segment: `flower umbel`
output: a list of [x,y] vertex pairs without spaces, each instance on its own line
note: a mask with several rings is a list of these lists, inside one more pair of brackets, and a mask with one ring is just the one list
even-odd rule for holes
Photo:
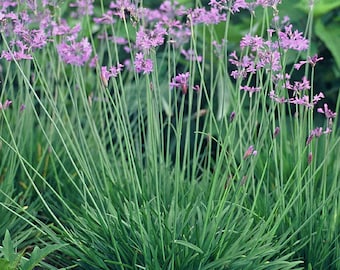
[[328,107],[328,105],[326,102],[324,105],[324,108],[319,108],[316,110],[320,113],[324,114],[327,119],[334,119],[336,117],[336,113],[332,112]]
[[181,73],[174,77],[170,83],[170,87],[173,88],[179,88],[181,89],[183,94],[186,94],[188,90],[188,82],[190,74],[191,73],[187,72],[185,73]]
[[108,80],[112,77],[117,77],[120,72],[121,72],[124,65],[120,64],[116,65],[118,66],[113,66],[108,69],[107,68],[106,66],[102,66],[101,69],[101,78],[103,82],[106,87],[108,86]]
[[317,62],[321,61],[325,58],[321,57],[317,57],[319,56],[316,54],[314,56],[310,57],[305,61],[301,61],[298,63],[294,64],[294,68],[297,70],[299,70],[301,67],[302,66],[306,64],[310,64],[313,68],[315,66]]
[[92,48],[90,43],[88,42],[87,38],[85,38],[81,40],[83,41],[77,42],[73,41],[69,44],[65,42],[63,42],[57,46],[57,50],[61,58],[65,63],[78,66],[83,66],[90,58],[92,52]]
[[134,64],[136,72],[139,73],[143,72],[143,74],[148,74],[152,72],[153,68],[153,63],[151,59],[146,59],[144,58],[144,54],[141,52],[136,54]]

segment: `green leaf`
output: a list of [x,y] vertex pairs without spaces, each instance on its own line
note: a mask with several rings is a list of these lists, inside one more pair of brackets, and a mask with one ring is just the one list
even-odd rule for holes
[[17,254],[14,248],[13,242],[11,238],[11,236],[8,230],[6,230],[5,236],[3,242],[2,240],[2,245],[3,245],[0,250],[2,256],[3,253],[4,258],[0,260],[0,269],[7,270],[14,270],[18,268],[22,254]]
[[0,259],[0,269],[3,270],[15,270],[17,269],[17,265],[14,264],[4,259]]
[[202,254],[204,253],[202,249],[201,249],[197,246],[189,242],[181,240],[174,240],[174,243],[177,244],[184,246],[193,250],[197,252]]
[[192,2],[190,1],[192,0],[178,0],[177,2],[182,5],[184,5]]
[[[321,16],[339,7],[340,7],[340,0],[315,0],[313,11],[314,16],[317,17]],[[310,0],[304,0],[298,2],[297,7],[307,13],[308,13],[310,9],[309,4]]]
[[2,241],[3,247],[2,251],[4,255],[4,257],[5,259],[10,262],[14,261],[16,257],[16,253],[15,252],[14,247],[10,234],[8,230],[6,230],[5,235],[3,242]]
[[327,29],[320,19],[316,21],[315,28],[315,34],[324,42],[326,46],[330,51],[335,60],[338,67],[340,68],[340,54],[338,53],[338,49],[340,42],[340,37],[339,32],[340,26],[340,22],[333,22],[327,25]]
[[24,262],[22,265],[22,270],[31,270],[36,266],[49,254],[65,246],[65,244],[58,244],[54,245],[48,246],[42,249],[36,246],[33,251],[29,260]]
[[0,259],[0,269],[6,270],[10,270],[10,268],[11,270],[10,265],[8,261],[4,259]]

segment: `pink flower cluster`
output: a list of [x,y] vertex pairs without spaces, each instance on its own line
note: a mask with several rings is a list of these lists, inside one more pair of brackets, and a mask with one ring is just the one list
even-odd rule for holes
[[104,85],[106,87],[108,86],[108,82],[111,77],[117,77],[118,75],[122,70],[124,66],[125,65],[119,64],[116,66],[111,66],[108,70],[107,66],[102,66],[101,69],[101,78]]
[[306,61],[300,61],[300,62],[295,64],[294,67],[297,71],[298,70],[304,65],[309,64],[313,67],[315,67],[316,63],[323,60],[323,57],[318,57],[317,53],[316,55],[312,56],[311,58],[309,55]]
[[318,127],[316,128],[310,132],[310,133],[306,141],[306,145],[309,145],[311,143],[312,139],[316,137],[320,137],[321,135],[330,133],[331,131],[331,129],[327,128],[326,127],[326,131],[325,129],[324,131],[322,127]]
[[203,59],[201,55],[195,55],[195,52],[192,50],[186,50],[182,49],[181,52],[182,55],[184,55],[185,59],[189,61],[193,61],[202,62]]
[[281,3],[281,0],[256,0],[252,1],[242,0],[210,0],[209,5],[210,5],[214,8],[221,10],[224,9],[228,10],[232,13],[240,12],[241,10],[242,9],[251,11],[249,12],[254,12],[255,8],[260,7],[261,7],[265,8],[270,7],[276,10],[278,4]]
[[[2,6],[0,10],[0,19],[3,29],[4,35],[10,40],[8,49],[1,52],[1,57],[9,61],[29,60],[33,59],[33,52],[38,49],[42,49],[54,40],[57,36],[61,37],[61,41],[57,46],[57,50],[61,60],[68,64],[82,66],[89,60],[92,52],[92,47],[85,37],[78,42],[77,41],[81,28],[79,24],[71,28],[65,20],[54,21],[49,8],[46,6],[54,6],[56,2],[44,0],[41,5],[37,5],[35,1],[24,1],[26,5],[26,9],[19,13],[15,13],[10,10],[18,5],[18,1],[1,1]],[[69,6],[76,7],[78,15],[92,15],[92,0],[78,0]]]
[[165,39],[164,37],[167,33],[160,23],[156,24],[155,28],[151,30],[147,30],[142,27],[139,30],[136,35],[136,46],[139,50],[143,50],[147,51],[151,49],[151,48],[155,48],[163,44]]
[[151,59],[145,58],[144,54],[142,53],[137,53],[135,57],[134,65],[135,67],[136,72],[139,73],[143,72],[143,74],[148,74],[152,72],[153,68],[153,63]]
[[[290,90],[294,93],[292,97],[279,96],[274,90],[270,91],[269,96],[273,101],[280,103],[288,103],[305,106],[312,109],[316,103],[325,97],[322,92],[311,98],[307,95],[302,95],[301,91],[307,91],[311,89],[310,81],[304,76],[301,81],[290,82],[290,74],[282,75],[281,56],[281,49],[285,50],[302,51],[308,49],[309,43],[300,31],[293,30],[293,26],[289,23],[289,19],[285,18],[282,23],[287,25],[280,30],[268,29],[269,39],[265,40],[263,37],[255,36],[248,34],[242,38],[240,45],[242,52],[248,52],[239,59],[235,51],[230,54],[229,62],[238,68],[230,73],[234,79],[244,79],[251,75],[263,70],[272,76],[272,80],[275,84],[274,89],[283,89]],[[300,69],[302,65],[309,64],[314,67],[317,62],[323,59],[316,55],[312,57],[308,57],[307,61],[301,61],[295,65],[295,69]],[[260,91],[260,87],[250,86],[242,86],[241,84],[240,89],[247,92],[251,95],[256,92]],[[277,33],[277,40],[273,39],[274,33]]]
[[189,19],[193,25],[198,24],[204,23],[205,24],[217,24],[221,22],[226,20],[226,13],[221,13],[222,8],[221,10],[217,8],[213,7],[209,10],[204,9],[206,8],[196,8],[192,10],[189,10],[187,14]]
[[171,84],[170,82],[170,87],[173,88],[177,88],[181,89],[183,94],[186,94],[188,90],[189,85],[189,81],[190,73],[188,72],[184,73],[181,73],[177,75],[173,78],[172,79]]
[[[278,41],[272,41],[272,39],[264,40],[264,38],[248,34],[243,37],[240,43],[240,47],[245,51],[249,50],[250,52],[241,58],[238,57],[235,51],[230,54],[230,62],[237,67],[237,70],[232,71],[231,76],[235,78],[246,78],[250,74],[254,74],[258,71],[264,69],[268,72],[273,71],[278,75],[282,69],[281,64],[281,54],[280,49],[300,51],[306,50],[308,47],[308,40],[303,37],[302,33],[297,31],[298,30],[292,31],[292,26],[291,24],[283,29],[277,31]],[[271,35],[276,31],[272,29],[268,29]]]
[[[271,7],[276,7],[279,1],[259,0],[250,3],[238,0],[234,1],[221,0],[219,1],[215,0],[209,1],[209,8],[197,7],[193,9],[188,9],[181,5],[176,1],[171,1],[167,0],[162,3],[158,9],[140,8],[126,0],[112,1],[107,12],[100,17],[94,19],[96,23],[103,23],[112,24],[118,19],[127,20],[128,16],[134,22],[142,21],[141,27],[137,30],[135,48],[141,53],[147,55],[149,51],[163,45],[167,41],[171,42],[176,47],[180,47],[188,41],[191,35],[191,26],[198,24],[217,24],[226,20],[227,12],[238,12],[242,9],[246,9],[253,10],[256,6]],[[150,61],[144,62],[140,58],[136,58],[137,62],[135,66],[137,72],[149,73],[150,71],[145,72],[143,66],[148,67],[152,66]],[[190,52],[185,55],[186,59],[201,61],[201,57],[193,58]],[[184,20],[188,23],[183,24]]]
[[[259,75],[263,73],[270,74],[274,90],[269,91],[269,98],[273,101],[279,103],[287,103],[305,107],[309,109],[313,109],[319,101],[326,97],[320,92],[311,97],[308,92],[312,87],[307,77],[303,76],[301,81],[295,81],[291,82],[291,76],[287,73],[282,75],[281,58],[281,53],[290,50],[299,52],[308,49],[309,43],[302,33],[297,30],[293,30],[293,26],[289,22],[289,18],[286,17],[282,22],[283,27],[277,30],[273,29],[268,29],[269,40],[266,40],[261,37],[248,34],[243,37],[240,43],[240,47],[243,53],[242,57],[238,57],[235,51],[230,54],[229,62],[238,68],[231,72],[231,76],[235,79],[242,81],[253,75]],[[318,127],[312,130],[307,139],[307,146],[312,140],[312,139],[331,132],[332,128],[333,120],[336,114],[329,109],[326,103],[323,108],[318,108],[317,112],[324,114],[327,120],[327,124],[326,128]],[[303,65],[310,65],[313,69],[318,62],[324,59],[316,55],[309,57],[305,60],[295,64],[294,67],[298,71]],[[250,96],[254,93],[262,91],[259,86],[240,85],[240,90],[248,92]],[[278,95],[279,90],[283,95]],[[279,18],[275,18],[276,24]]]
[[77,18],[88,15],[92,15],[93,13],[94,6],[93,5],[94,0],[77,0],[74,2],[69,4],[70,7],[75,7],[76,9],[76,11],[72,12],[71,16]]
[[64,41],[58,45],[57,46],[57,50],[61,59],[66,63],[78,66],[81,66],[85,64],[90,58],[92,52],[92,48],[90,43],[88,42],[87,38],[83,38],[80,42],[77,42],[73,40],[69,42]]
[[[50,15],[48,11],[44,11],[43,13],[33,14],[29,14],[27,11],[16,14],[11,11],[6,12],[6,7],[15,7],[17,4],[13,2],[10,3],[6,0],[0,12],[0,18],[2,30],[5,36],[10,39],[9,46],[9,50],[2,50],[0,58],[4,58],[8,61],[25,59],[27,60],[32,59],[32,53],[34,50],[43,48],[47,44],[48,40],[48,33],[44,29],[45,24],[50,21]],[[33,29],[29,26],[35,23],[37,20],[40,24],[38,29]]]

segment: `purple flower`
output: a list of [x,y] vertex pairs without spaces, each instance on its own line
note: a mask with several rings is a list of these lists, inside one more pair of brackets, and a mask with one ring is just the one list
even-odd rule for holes
[[221,22],[226,20],[226,14],[224,13],[220,13],[220,9],[212,7],[209,11],[204,8],[196,8],[192,10],[188,10],[188,17],[192,23],[194,25],[203,23],[206,24],[217,24]]
[[273,79],[273,80],[275,83],[276,85],[278,82],[285,81],[286,84],[287,80],[289,80],[291,76],[287,73],[284,74],[284,75],[280,73],[276,74],[274,74]]
[[212,7],[220,10],[224,10],[225,9],[225,5],[227,2],[227,0],[209,0],[211,1],[207,4],[211,6],[212,6]]
[[202,62],[202,56],[198,55],[196,56],[195,52],[193,50],[189,50],[187,51],[183,49],[182,48],[181,52],[185,57],[185,59],[189,61],[193,61]]
[[279,127],[275,127],[275,129],[273,133],[273,137],[275,138],[279,133],[280,132],[280,128]]
[[[31,49],[40,48],[44,47],[47,43],[47,36],[45,28],[47,28],[50,23],[51,17],[48,11],[43,14],[39,14],[39,18],[27,13],[27,11],[22,11],[17,15],[9,13],[1,16],[5,21],[6,18],[6,23],[3,23],[3,31],[6,36],[15,35],[11,43],[20,47],[25,46],[27,50],[31,51]],[[33,23],[37,23],[41,24],[39,29],[35,29]],[[23,53],[22,49],[20,53]]]
[[118,45],[123,45],[128,44],[128,40],[126,38],[117,36],[111,36],[113,37],[109,37],[109,41],[110,40],[114,43]]
[[116,20],[112,17],[113,13],[111,10],[108,11],[101,16],[103,17],[93,18],[93,21],[97,24],[109,24],[109,25],[114,23],[115,21]]
[[306,95],[300,98],[301,97],[295,96],[294,98],[290,98],[289,101],[289,103],[299,105],[306,106],[308,108],[313,108],[316,103],[323,98],[325,97],[321,91],[320,93],[314,96],[311,103],[309,100],[309,97]]
[[336,113],[331,111],[328,107],[328,105],[326,102],[324,105],[324,108],[319,108],[318,107],[317,112],[321,113],[325,115],[327,119],[334,119],[336,117]]
[[276,9],[277,5],[281,3],[282,0],[257,0],[256,3],[257,6],[262,6],[264,8],[268,7],[272,7],[272,8]]
[[240,90],[242,90],[248,92],[249,92],[249,96],[251,97],[253,93],[258,92],[262,89],[259,87],[242,86],[241,87],[240,85]]
[[[222,58],[223,57],[225,45],[227,44],[227,41],[224,39],[223,38],[220,44],[219,42],[215,40],[211,41],[213,42],[211,43],[214,48],[214,53],[220,58]],[[237,58],[235,50],[233,53],[230,54],[231,57],[234,52],[236,59]]]
[[301,61],[298,63],[294,64],[294,68],[297,70],[298,70],[302,67],[301,66],[307,63],[307,61]]
[[148,74],[152,72],[153,68],[153,63],[151,59],[144,59],[144,54],[141,52],[136,54],[134,64],[136,72],[139,73],[143,72],[143,74]]
[[310,57],[308,57],[308,60],[307,60],[309,64],[310,64],[314,67],[315,66],[317,62],[321,61],[325,58],[321,57],[317,57],[319,56],[316,54],[314,56]]
[[[21,41],[19,40],[16,41],[11,41],[10,43],[10,47],[13,49],[10,51],[2,51],[1,56],[0,58],[4,58],[8,61],[17,60],[23,60],[21,59],[29,60],[34,58],[28,52],[28,46]],[[17,47],[17,51],[16,49]]]
[[77,9],[77,11],[73,13],[72,12],[73,17],[79,18],[79,17],[88,15],[92,15],[93,13],[94,6],[93,5],[94,0],[77,0],[73,3],[70,3],[70,7],[76,7]]
[[47,45],[47,37],[45,33],[42,29],[37,29],[39,30],[32,30],[29,32],[29,36],[28,36],[25,38],[24,39],[27,44],[32,48],[41,48]]
[[197,92],[200,91],[200,86],[198,85],[194,85],[193,88],[193,90]]
[[118,65],[117,66],[113,66],[109,68],[109,71],[106,66],[102,66],[101,69],[101,78],[103,82],[106,87],[108,86],[108,80],[112,77],[117,77],[120,72],[121,72],[124,65],[118,63]]
[[3,105],[0,101],[0,110],[6,110],[12,103],[12,101],[10,100],[6,100]]
[[18,3],[16,2],[18,1],[11,0],[13,1],[8,0],[7,1],[3,1],[1,2],[2,8],[1,6],[0,12],[3,11],[7,11],[5,10],[9,7],[16,7]]
[[324,57],[319,57],[319,59],[317,54],[313,55],[315,56],[309,57],[308,57],[306,61],[301,61],[298,63],[294,64],[294,68],[297,70],[299,70],[301,67],[302,66],[306,64],[310,64],[313,68],[316,64],[316,63],[324,59],[322,58]]
[[308,164],[311,164],[313,157],[313,156],[312,152],[309,152],[308,157]]
[[287,101],[288,100],[284,97],[281,97],[277,96],[273,90],[271,90],[269,94],[269,97],[276,102],[281,103],[286,103]]
[[92,52],[92,48],[90,43],[88,42],[87,38],[85,38],[81,40],[83,41],[78,42],[72,41],[68,44],[65,42],[60,43],[62,44],[57,45],[57,49],[58,53],[61,58],[65,63],[73,65],[80,66],[84,65],[90,58]]
[[277,34],[279,34],[279,43],[282,48],[286,50],[290,49],[298,51],[302,51],[308,49],[309,43],[307,39],[303,37],[303,33],[296,30],[294,32],[292,29],[293,26],[290,23],[289,25],[284,27],[284,31],[281,31]]
[[236,71],[234,71],[230,74],[236,79],[237,78],[245,78],[247,75],[247,73],[252,73],[252,74],[256,73],[256,67],[255,58],[253,55],[247,56],[247,55],[243,57],[239,60],[236,55],[236,53],[232,53],[231,56],[232,58],[228,60],[233,64],[235,65],[240,69]]
[[274,43],[265,40],[261,37],[256,36],[254,37],[249,34],[243,37],[240,43],[241,49],[250,48],[251,53],[247,54],[240,59],[239,60],[235,52],[231,53],[229,61],[233,64],[240,68],[238,71],[234,71],[230,74],[235,78],[243,78],[247,76],[247,73],[254,74],[259,70],[264,69],[267,71],[278,71],[282,70],[281,63],[281,55],[277,48],[275,48]]
[[240,66],[240,62],[238,57],[236,53],[236,51],[232,51],[234,52],[230,53],[230,57],[232,58],[229,59],[229,63],[230,62],[238,67]]
[[187,43],[189,41],[192,34],[190,28],[185,26],[181,24],[179,28],[175,28],[173,27],[168,30],[169,43],[173,44],[175,48],[179,48],[183,45]]
[[233,13],[238,12],[240,12],[240,9],[247,9],[249,8],[249,4],[244,0],[235,0],[235,1],[231,9],[232,14]]
[[250,34],[246,34],[242,39],[240,43],[240,46],[242,49],[246,47],[250,47],[252,51],[256,51],[264,46],[264,41],[262,37],[258,37],[257,35],[254,37],[253,38]]
[[121,19],[125,19],[127,13],[133,16],[136,14],[136,4],[132,3],[131,4],[131,0],[114,0],[116,1],[111,1],[109,8],[114,10],[113,13],[113,14],[119,16]]
[[331,128],[333,124],[333,120],[336,116],[336,113],[331,111],[328,107],[328,105],[326,102],[324,105],[324,108],[319,108],[316,110],[320,113],[324,114],[326,116],[327,120],[327,130],[328,128],[331,132]]
[[318,127],[316,128],[310,132],[310,133],[306,141],[306,145],[309,145],[314,137],[319,137],[324,134],[328,134],[332,132],[332,131],[328,126],[324,131],[322,127]]
[[246,78],[247,74],[245,70],[240,70],[242,71],[237,70],[233,70],[235,71],[232,71],[230,75],[235,79],[242,78]]
[[143,50],[149,50],[150,48],[154,48],[163,44],[164,42],[164,37],[167,33],[165,29],[160,25],[162,24],[157,24],[155,28],[152,30],[147,30],[143,28],[140,28],[136,36],[136,45],[138,49]]
[[305,95],[300,98],[301,97],[295,96],[294,98],[290,98],[289,101],[289,103],[299,105],[306,106],[308,108],[312,108],[313,106],[313,104],[309,102],[309,97],[306,95]]
[[181,73],[174,77],[170,83],[170,87],[173,88],[179,88],[181,89],[183,94],[186,94],[188,90],[189,80],[190,73],[188,72],[184,73]]
[[62,19],[60,22],[60,24],[54,23],[56,22],[51,22],[52,28],[52,35],[55,36],[59,36],[63,35],[67,36],[68,40],[74,40],[77,38],[79,31],[80,33],[81,28],[80,24],[75,25],[72,29],[67,23],[66,20]]
[[258,61],[256,65],[256,69],[258,70],[261,68],[265,68],[268,72],[269,70],[276,71],[281,71],[282,69],[280,61],[281,54],[278,51],[269,49],[264,49],[266,50],[260,50],[258,53]]
[[234,119],[236,115],[235,111],[231,112],[231,113],[229,117],[229,120],[231,123]]
[[255,150],[253,145],[251,145],[246,151],[244,154],[243,159],[247,159],[248,157],[252,155],[255,156],[257,155],[257,150]]
[[186,8],[178,3],[177,1],[173,1],[167,0],[162,3],[158,9],[154,10],[152,10],[148,8],[139,8],[137,11],[137,16],[138,18],[142,18],[146,22],[161,22],[167,25],[171,28],[171,25],[174,21],[177,25],[179,21],[175,20],[177,16],[182,16],[186,14]]
[[269,7],[271,7],[276,10],[277,9],[277,5],[282,1],[280,0],[257,0],[254,2],[248,2],[244,0],[235,0],[231,8],[231,13],[240,12],[240,9],[247,9],[252,12],[253,12],[256,7],[261,6],[264,8]]
[[89,63],[89,67],[94,68],[97,66],[98,62],[98,55],[96,55],[90,59]]
[[297,91],[309,90],[311,88],[309,80],[304,76],[301,82],[296,81],[295,80],[294,85],[291,85],[289,81],[286,81],[286,88],[290,90]]
[[313,103],[314,105],[318,103],[322,98],[325,98],[324,94],[321,92],[320,93],[315,95],[313,98]]

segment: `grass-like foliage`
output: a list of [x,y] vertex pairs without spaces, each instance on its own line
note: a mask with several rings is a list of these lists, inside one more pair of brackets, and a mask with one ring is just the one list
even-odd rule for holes
[[[0,269],[32,269],[38,265],[43,269],[282,269],[340,269],[340,164],[337,158],[340,150],[340,141],[337,129],[337,109],[324,102],[327,92],[315,88],[314,79],[321,56],[316,55],[311,47],[313,22],[313,3],[309,5],[309,17],[305,19],[305,29],[297,29],[280,10],[280,1],[211,1],[205,6],[199,1],[192,5],[165,0],[160,7],[148,8],[141,1],[52,1],[0,1],[1,50],[0,139]],[[241,40],[233,40],[240,21],[250,23]]]

